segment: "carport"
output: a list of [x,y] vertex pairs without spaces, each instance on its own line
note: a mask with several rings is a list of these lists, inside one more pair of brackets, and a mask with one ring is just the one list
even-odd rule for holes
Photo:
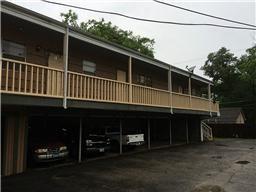
[[[49,140],[49,138],[53,137],[56,133],[63,143],[68,146],[69,152],[69,162],[79,162],[101,158],[105,158],[119,155],[125,153],[131,153],[169,146],[175,144],[182,144],[194,141],[200,141],[200,115],[189,118],[185,115],[172,114],[152,113],[129,111],[112,111],[106,110],[72,109],[66,110],[61,108],[37,107],[29,107],[27,108],[20,108],[18,111],[11,108],[5,109],[5,114],[2,123],[3,149],[3,160],[2,164],[5,169],[3,171],[4,175],[22,172],[28,167],[34,167],[30,165],[31,155],[30,142],[35,138],[37,134],[41,135],[41,139]],[[86,154],[86,141],[89,134],[97,134],[104,135],[108,127],[116,129],[120,140],[119,145],[115,150],[106,151],[104,154],[94,156]],[[144,143],[139,146],[128,148],[122,145],[123,134],[143,134],[144,139]],[[14,139],[18,136],[18,140]]]

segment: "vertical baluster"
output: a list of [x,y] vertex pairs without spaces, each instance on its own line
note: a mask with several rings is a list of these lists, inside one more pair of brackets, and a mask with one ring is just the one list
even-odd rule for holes
[[73,73],[72,76],[72,97],[74,97],[74,93],[75,89],[74,88],[75,85],[75,81],[74,77],[75,77]]
[[59,82],[58,81],[59,71],[55,71],[55,95],[58,95],[59,93]]
[[6,85],[5,90],[8,91],[8,87],[9,77],[9,61],[7,61],[6,68],[6,82],[5,82],[6,84],[5,87]]
[[86,79],[87,81],[87,77],[85,75],[84,80],[83,93],[83,98],[86,98],[86,93],[87,83]]
[[94,78],[91,78],[91,96],[90,94],[92,100],[94,97]]
[[109,100],[112,101],[113,101],[113,84],[115,84],[111,81],[110,80],[109,91]]
[[91,79],[89,77],[87,80],[87,97],[89,100],[90,97],[90,93],[91,95],[90,90],[90,85]]
[[96,99],[97,97],[97,79],[94,79],[94,95],[93,99]]
[[47,71],[47,77],[46,88],[46,92],[48,96],[49,93],[49,84],[50,72],[48,68]]
[[22,70],[22,66],[23,65],[19,64],[19,81],[18,79],[19,83],[18,91],[21,92],[21,85],[22,77],[21,79],[22,72],[21,74]]
[[79,97],[82,98],[84,96],[82,95],[83,93],[82,87],[83,83],[83,76],[80,76],[80,92]]
[[108,94],[107,96],[108,98],[106,99],[111,101],[111,89],[110,91],[111,87],[111,81],[108,81],[107,84],[107,90]]
[[68,97],[71,97],[71,75],[72,74],[68,73]]
[[37,72],[36,77],[37,75],[36,80],[36,93],[38,94],[39,80],[39,72],[40,68],[38,67],[37,66],[37,70],[36,74]]
[[31,70],[30,83],[30,93],[33,93],[33,70],[34,70],[33,66],[31,66]]
[[13,63],[13,67],[12,71],[13,69],[12,78],[12,90],[14,93],[15,87],[15,63]]
[[24,84],[24,91],[26,94],[27,90],[27,65],[25,65],[25,71]]
[[78,99],[78,93],[79,89],[78,84],[79,86],[79,77],[80,76],[76,75],[76,96]]
[[43,68],[42,67],[42,71],[41,84],[41,94],[44,94],[44,73],[45,69]]
[[104,93],[103,86],[104,80],[100,80],[100,85],[101,89],[100,87],[101,98],[99,99],[104,100]]

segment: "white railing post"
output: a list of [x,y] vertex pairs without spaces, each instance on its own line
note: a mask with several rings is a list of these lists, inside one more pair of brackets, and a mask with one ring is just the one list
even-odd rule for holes
[[212,118],[212,107],[211,94],[211,86],[212,85],[208,84],[208,93],[209,105],[209,109],[210,115]]
[[69,38],[69,29],[67,26],[66,31],[66,32],[64,36],[63,45],[63,55],[64,71],[64,84],[63,89],[64,87],[63,96],[63,106],[65,110],[67,107],[67,79],[68,63],[68,50],[69,44],[68,46]]
[[132,103],[132,57],[129,57],[128,68],[128,77],[129,89],[128,102],[131,103]]
[[192,97],[191,84],[191,73],[189,76],[189,77],[188,92],[189,90],[189,100],[190,108],[192,108]]

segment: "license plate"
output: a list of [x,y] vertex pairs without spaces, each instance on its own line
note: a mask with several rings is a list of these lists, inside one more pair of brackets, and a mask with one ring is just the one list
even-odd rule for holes
[[100,148],[99,151],[100,152],[104,152],[104,148]]

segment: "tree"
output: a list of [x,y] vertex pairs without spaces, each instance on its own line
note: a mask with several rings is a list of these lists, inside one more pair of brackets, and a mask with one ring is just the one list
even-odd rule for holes
[[254,47],[247,49],[245,54],[238,58],[233,55],[230,51],[223,47],[216,52],[209,54],[206,61],[204,65],[201,69],[204,70],[204,74],[212,78],[213,80],[214,87],[213,89],[216,94],[221,106],[238,107],[242,107],[245,113],[247,119],[247,123],[254,127],[254,134],[256,134],[256,45]]
[[217,99],[221,101],[226,101],[230,100],[230,96],[233,95],[229,92],[231,91],[235,91],[236,82],[238,81],[238,75],[236,71],[236,68],[237,58],[225,48],[223,46],[221,49],[214,53],[210,53],[205,64],[201,69],[204,70],[204,74],[212,78],[214,86],[213,89],[216,94]]
[[123,46],[139,52],[150,57],[154,58],[154,43],[155,43],[154,39],[150,39],[146,37],[142,37],[138,35],[134,35],[132,31],[123,30],[118,27],[114,25],[110,22],[106,22],[103,18],[99,21],[97,21],[93,19],[86,22],[82,22],[78,25],[78,15],[74,12],[71,10],[69,10],[68,13],[61,13],[62,21],[63,22],[73,27],[81,30],[88,33],[99,37],[103,39]]

